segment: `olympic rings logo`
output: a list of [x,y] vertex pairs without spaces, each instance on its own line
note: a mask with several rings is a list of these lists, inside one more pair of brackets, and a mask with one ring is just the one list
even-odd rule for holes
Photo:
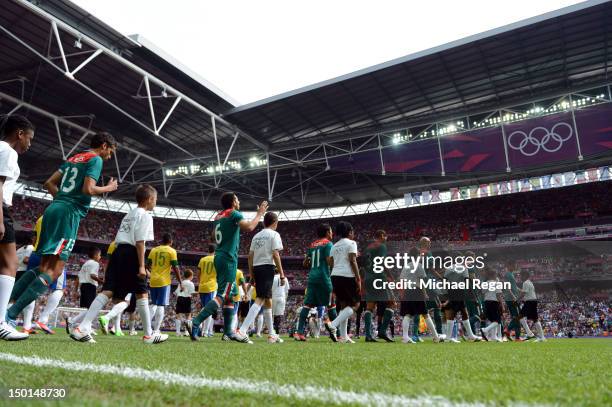
[[[573,134],[573,127],[564,122],[559,122],[549,130],[544,127],[539,126],[532,129],[528,134],[520,130],[512,132],[507,140],[508,146],[514,150],[520,151],[525,156],[533,156],[539,153],[541,149],[549,153],[553,153],[559,151],[562,147],[564,142],[572,138]],[[566,128],[566,130],[561,129]]]

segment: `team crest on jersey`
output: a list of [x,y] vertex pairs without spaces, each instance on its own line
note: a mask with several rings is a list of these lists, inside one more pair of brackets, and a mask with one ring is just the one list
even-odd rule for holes
[[75,155],[68,160],[71,163],[84,163],[98,155],[92,152],[83,152],[85,153],[80,153]]

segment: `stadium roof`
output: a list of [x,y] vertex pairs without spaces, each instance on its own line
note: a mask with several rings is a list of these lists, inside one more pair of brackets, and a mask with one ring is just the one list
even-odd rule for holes
[[[341,171],[329,166],[329,159],[370,149],[387,148],[390,134],[401,129],[426,127],[439,122],[551,98],[610,83],[612,1],[590,1],[539,16],[268,99],[239,107],[219,90],[140,36],[125,37],[69,1],[32,2],[17,0],[5,3],[0,20],[0,43],[4,56],[0,62],[0,111],[6,113],[19,106],[19,113],[29,112],[39,129],[31,152],[22,157],[22,172],[28,181],[42,182],[72,150],[84,147],[79,142],[89,130],[109,129],[122,143],[115,163],[106,163],[105,176],[120,176],[123,182],[114,198],[130,199],[137,182],[152,182],[164,193],[160,200],[167,205],[196,208],[216,207],[217,197],[224,190],[237,190],[248,208],[256,201],[272,198],[276,208],[326,207],[401,197],[407,189],[480,182],[475,174],[437,176],[414,173],[386,174],[363,171]],[[488,180],[511,176],[501,173],[485,175]],[[586,162],[564,164],[564,168],[586,166]],[[532,170],[541,173],[552,171],[551,167]]]

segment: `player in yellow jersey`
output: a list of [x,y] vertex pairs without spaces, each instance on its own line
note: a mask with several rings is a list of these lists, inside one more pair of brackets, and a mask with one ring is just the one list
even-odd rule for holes
[[[213,242],[208,245],[208,255],[200,259],[198,265],[199,275],[198,279],[199,283],[198,291],[202,308],[216,296],[217,288],[217,275],[214,263],[214,257],[216,246]],[[205,319],[201,331],[203,337],[212,337],[214,333],[214,326],[215,314]]]
[[150,311],[153,322],[152,327],[154,333],[159,333],[164,316],[165,308],[169,303],[171,284],[171,270],[174,272],[180,288],[182,291],[182,284],[181,275],[178,266],[178,260],[176,250],[172,247],[172,237],[168,234],[162,235],[162,244],[152,249],[148,256],[148,261],[151,271],[150,282],[149,282],[151,301]]

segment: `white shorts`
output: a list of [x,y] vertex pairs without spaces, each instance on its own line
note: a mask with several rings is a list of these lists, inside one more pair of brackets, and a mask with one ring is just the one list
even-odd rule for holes
[[274,298],[272,300],[272,307],[273,315],[276,316],[281,316],[285,314],[286,300],[287,299],[281,298],[278,299]]

